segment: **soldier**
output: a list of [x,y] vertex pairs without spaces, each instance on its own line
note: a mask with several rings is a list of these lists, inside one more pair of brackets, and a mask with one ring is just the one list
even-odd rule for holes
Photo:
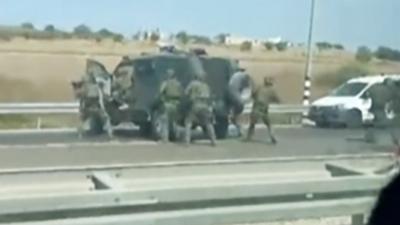
[[278,103],[279,99],[273,87],[273,83],[271,78],[265,76],[264,80],[264,84],[260,87],[255,89],[252,94],[253,102],[253,106],[252,111],[250,115],[250,122],[247,136],[245,140],[247,141],[251,140],[251,139],[254,134],[255,125],[259,120],[261,118],[266,126],[267,126],[268,132],[269,137],[272,144],[276,144],[277,141],[273,133],[269,117],[269,103]]
[[382,83],[376,84],[371,87],[367,92],[367,96],[369,96],[371,100],[371,104],[370,111],[374,117],[372,127],[367,127],[364,138],[366,142],[371,143],[375,143],[376,139],[374,130],[377,128],[381,128],[386,127],[390,129],[392,135],[392,128],[389,128],[390,123],[387,117],[386,111],[388,107],[391,103],[393,99],[394,95],[392,85],[390,79],[386,78]]
[[119,110],[126,110],[130,107],[129,106],[133,105],[135,101],[134,96],[134,69],[132,65],[128,65],[126,66],[122,66],[118,68],[117,69],[114,73],[113,86],[113,91],[112,96],[113,94],[113,98],[118,104],[119,102]]
[[229,88],[230,100],[233,106],[232,109],[232,116],[231,120],[232,124],[236,127],[238,134],[238,136],[242,136],[242,130],[240,124],[238,120],[240,115],[243,111],[245,102],[245,98],[243,100],[241,94],[244,89],[250,87],[251,85],[251,81],[250,76],[244,71],[246,70],[242,68],[238,68],[235,73],[234,73],[230,79],[229,84]]
[[[83,122],[78,129],[80,138],[82,136],[84,123],[89,122],[95,117],[99,117],[104,125],[109,136],[112,137],[113,133],[110,118],[106,109],[106,103],[111,93],[111,87],[110,76],[102,65],[97,62],[93,60],[88,59],[87,62],[86,74],[83,76],[81,81],[77,82],[73,85],[75,93],[80,101],[80,109],[81,121]],[[95,132],[100,132],[97,129],[102,129],[97,126]]]
[[195,79],[189,84],[185,91],[185,94],[190,102],[190,106],[189,111],[185,119],[185,140],[186,144],[189,144],[191,140],[191,133],[192,125],[194,121],[198,122],[205,130],[207,134],[210,139],[212,147],[216,145],[215,139],[216,140],[215,132],[214,128],[212,124],[212,110],[210,104],[210,100],[211,96],[210,89],[207,83],[205,83],[201,75],[196,75]]
[[176,117],[178,109],[179,104],[183,94],[183,89],[180,83],[176,78],[175,73],[173,69],[167,69],[167,79],[161,84],[160,89],[160,100],[162,103],[162,122],[161,137],[164,142],[168,142],[169,137],[170,123],[173,130],[176,131],[177,125],[177,119]]

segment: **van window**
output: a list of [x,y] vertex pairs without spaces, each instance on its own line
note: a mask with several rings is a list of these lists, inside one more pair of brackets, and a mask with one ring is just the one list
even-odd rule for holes
[[331,93],[331,96],[346,97],[356,96],[357,95],[366,87],[367,83],[357,82],[353,82],[349,83],[346,83],[342,85],[335,90]]

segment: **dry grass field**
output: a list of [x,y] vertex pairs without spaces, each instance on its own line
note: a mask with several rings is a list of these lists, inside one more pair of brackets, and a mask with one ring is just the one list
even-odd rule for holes
[[[91,57],[103,62],[110,72],[119,61],[122,55],[136,55],[144,51],[149,52],[157,50],[154,45],[134,42],[122,43],[115,43],[111,41],[104,41],[100,42],[80,40],[64,40],[44,41],[16,39],[6,42],[0,42],[0,102],[21,101],[69,101],[73,99],[69,81],[79,78],[84,71],[85,59]],[[263,75],[267,75],[275,77],[277,89],[284,102],[289,103],[301,103],[305,60],[303,49],[292,49],[285,52],[277,52],[254,49],[250,52],[242,52],[236,47],[207,46],[206,48],[210,55],[226,56],[239,59],[241,63],[257,81],[261,80]],[[353,55],[346,52],[330,51],[316,54],[312,73],[317,77],[332,72],[353,61]],[[374,61],[370,63],[369,68],[374,72],[395,72],[400,73],[400,63],[395,63]],[[313,86],[313,98],[320,96],[328,91],[327,87]]]

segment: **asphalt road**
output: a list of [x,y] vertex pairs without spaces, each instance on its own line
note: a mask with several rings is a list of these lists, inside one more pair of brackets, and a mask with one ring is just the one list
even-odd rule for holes
[[110,141],[106,136],[87,138],[79,140],[75,132],[63,133],[0,134],[0,168],[43,167],[59,166],[100,165],[127,163],[137,163],[223,159],[237,159],[300,156],[377,153],[389,152],[394,149],[390,144],[390,137],[381,131],[378,144],[368,144],[352,139],[363,136],[363,130],[331,129],[303,128],[281,128],[275,130],[279,143],[275,146],[268,143],[265,138],[266,132],[263,128],[256,131],[255,140],[251,142],[245,142],[233,137],[223,141],[219,141],[217,147],[210,147],[206,140],[196,140],[190,147],[179,144],[163,144],[139,138],[137,133],[125,133]]

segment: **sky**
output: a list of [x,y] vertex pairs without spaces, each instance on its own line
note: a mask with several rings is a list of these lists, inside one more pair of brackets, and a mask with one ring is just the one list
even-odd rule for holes
[[[311,0],[150,0],[0,0],[0,25],[17,25],[29,21],[39,28],[51,23],[58,28],[71,30],[75,26],[83,23],[95,30],[105,27],[114,31],[130,35],[141,29],[149,28],[153,29],[157,28],[165,32],[177,32],[181,30],[185,30],[190,33],[214,36],[220,33],[229,33],[239,36],[262,38],[281,36],[289,41],[298,42],[306,42],[308,29]],[[314,40],[343,43],[346,47],[354,48],[360,45],[366,45],[372,48],[383,45],[400,49],[400,31],[398,23],[400,19],[400,0],[316,0]]]

